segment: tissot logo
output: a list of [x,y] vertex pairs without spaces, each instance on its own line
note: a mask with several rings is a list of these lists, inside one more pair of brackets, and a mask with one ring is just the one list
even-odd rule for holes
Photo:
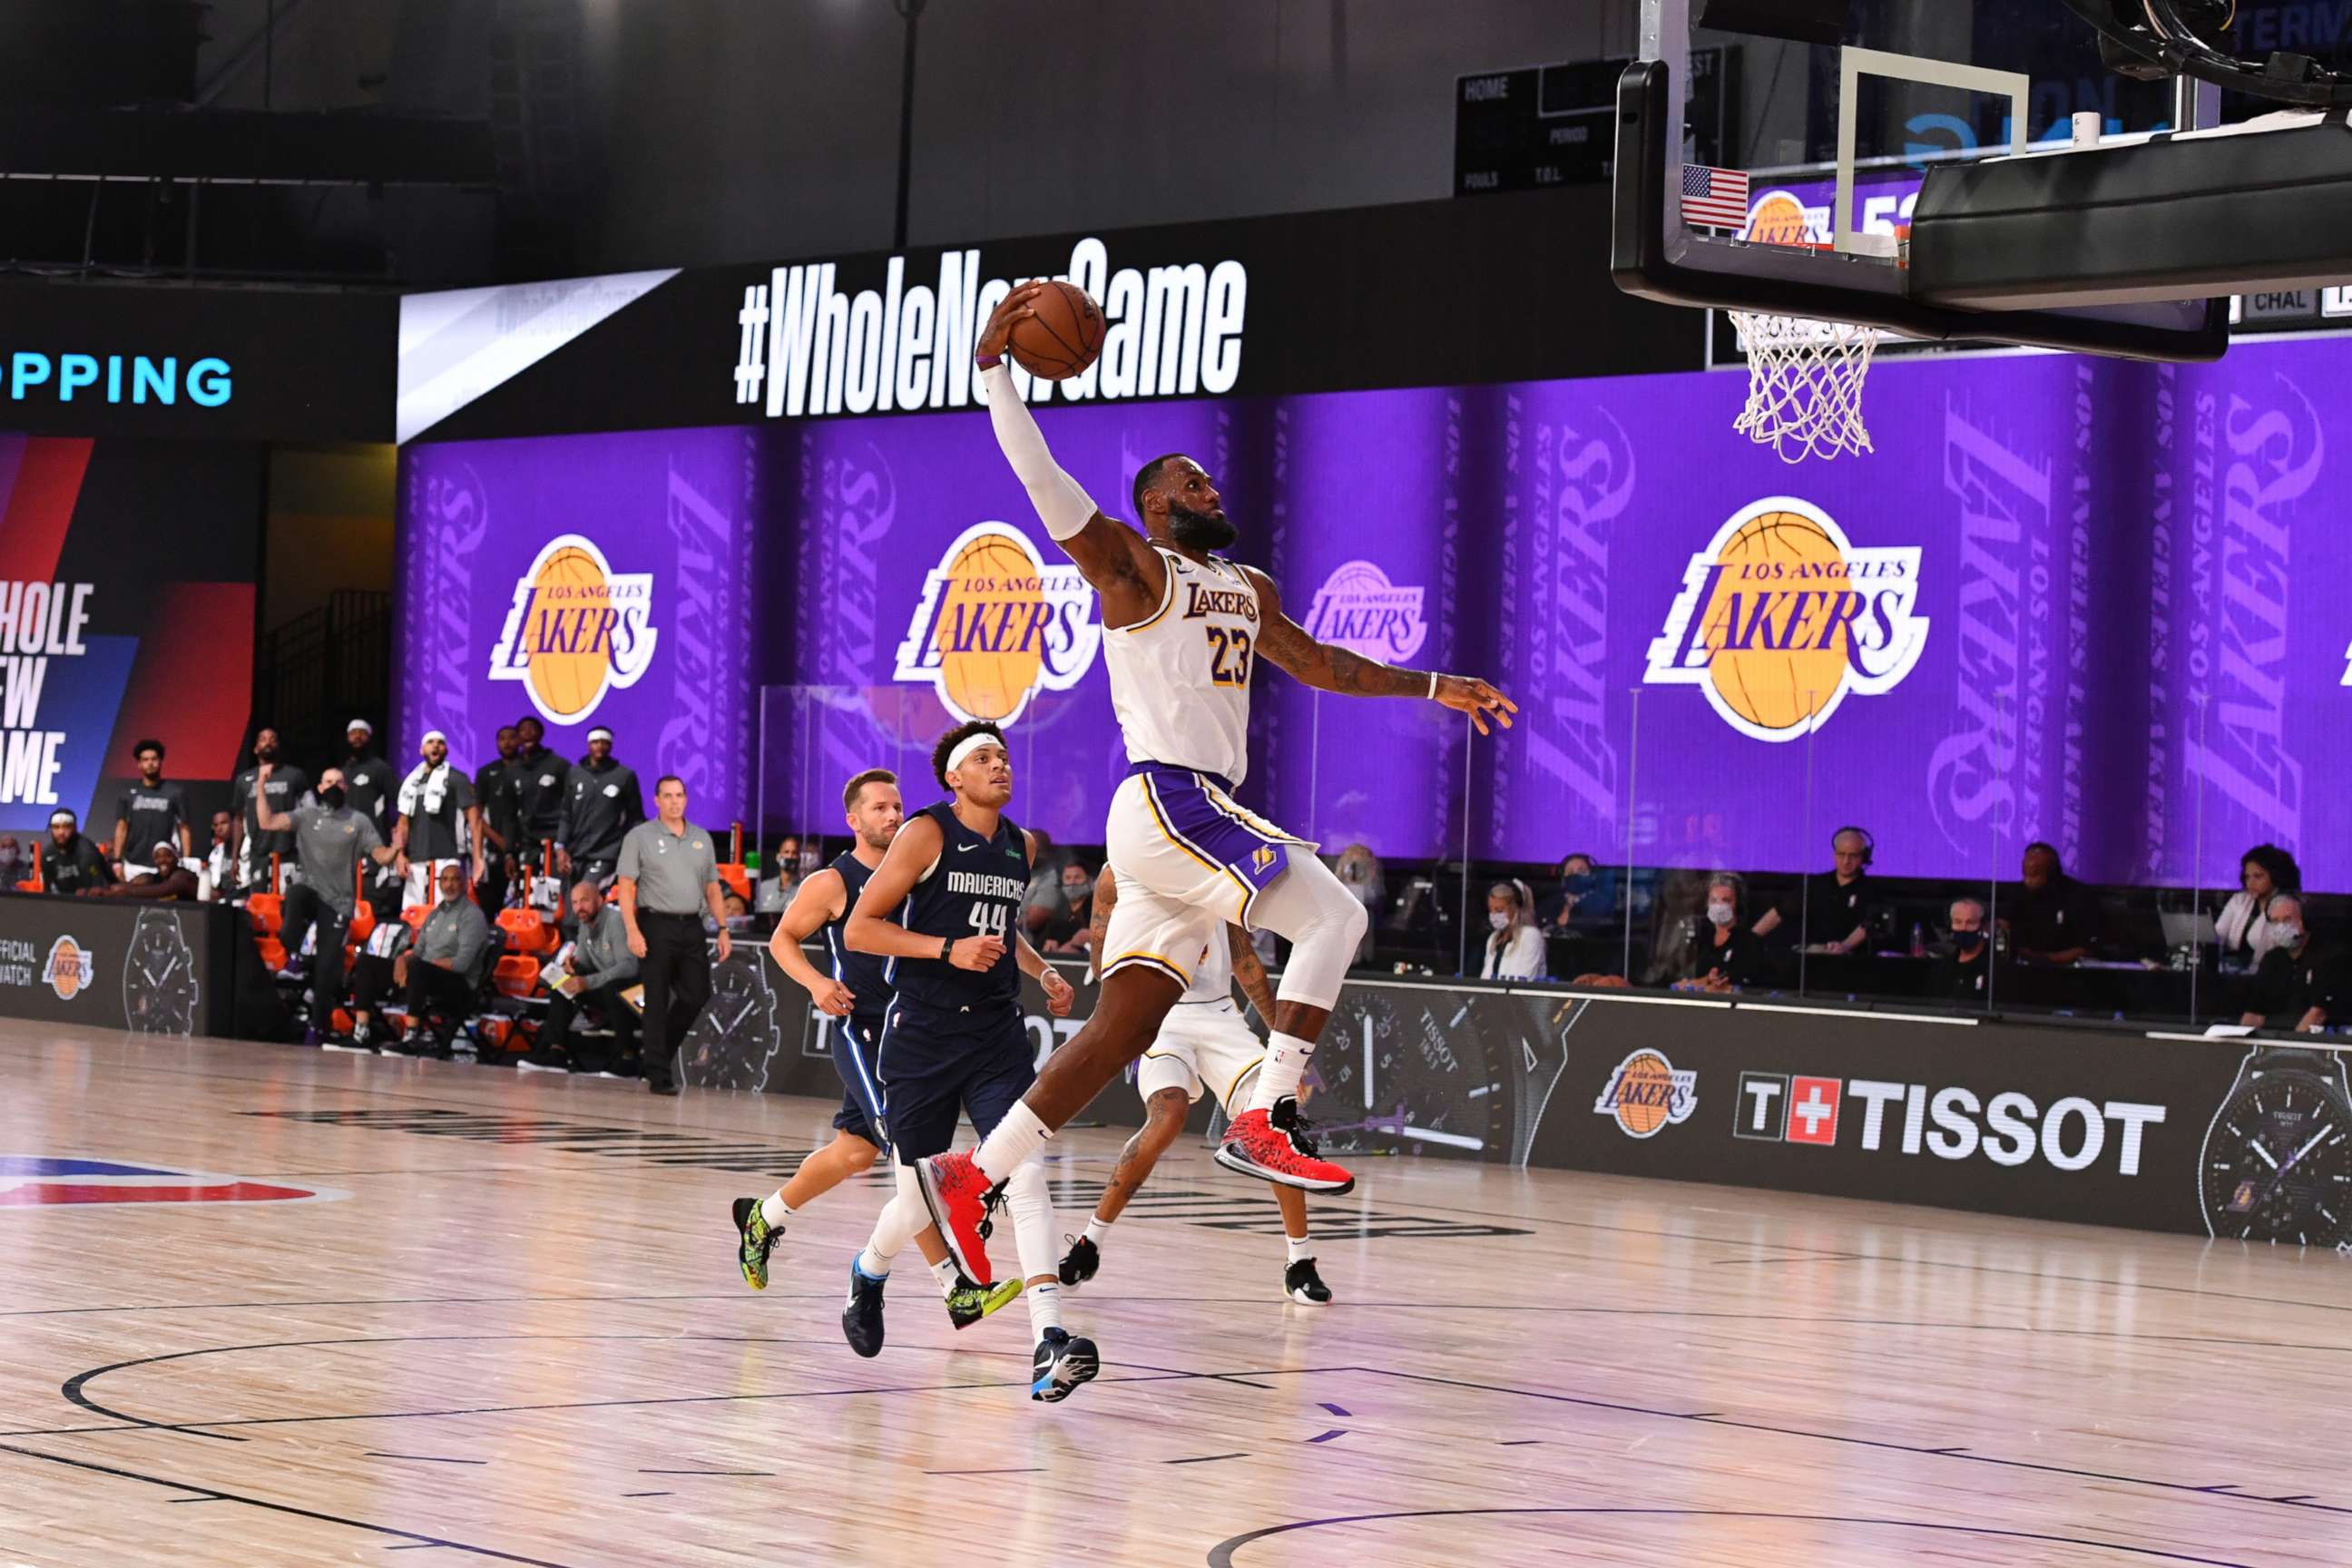
[[[889,258],[882,287],[849,293],[838,286],[837,262],[776,267],[768,284],[747,287],[737,317],[736,402],[764,405],[769,417],[912,411],[968,406],[974,399],[973,351],[980,329],[1014,280],[982,275],[981,250],[976,247],[943,252],[935,283],[908,282],[906,257]],[[1076,284],[1101,302],[1108,326],[1100,360],[1084,374],[1055,384],[1015,376],[1028,397],[1106,400],[1231,392],[1239,376],[1247,289],[1246,269],[1236,260],[1111,269],[1105,242],[1088,237],[1076,243],[1060,279]]]
[[1742,1139],[1836,1147],[1843,1127],[1859,1128],[1850,1143],[1864,1152],[1881,1152],[1889,1143],[1889,1114],[1902,1118],[1893,1148],[1906,1155],[1927,1153],[1956,1162],[1980,1154],[1998,1164],[2015,1167],[2039,1157],[2060,1172],[2091,1168],[2105,1156],[2112,1132],[2114,1171],[2123,1176],[2139,1173],[2144,1128],[2166,1121],[2164,1105],[2063,1097],[2043,1110],[2031,1096],[2012,1091],[1995,1093],[1988,1101],[1968,1088],[1954,1086],[1931,1090],[1927,1085],[1746,1071],[1739,1078],[1733,1135]]

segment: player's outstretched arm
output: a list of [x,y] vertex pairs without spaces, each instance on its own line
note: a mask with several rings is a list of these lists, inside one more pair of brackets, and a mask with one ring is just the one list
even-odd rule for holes
[[768,946],[769,954],[788,976],[808,991],[815,1005],[830,1016],[846,1016],[854,1008],[855,995],[845,984],[818,971],[807,960],[801,944],[840,913],[847,893],[839,872],[827,867],[803,882],[781,919]]
[[1266,574],[1248,566],[1242,567],[1255,587],[1261,605],[1258,654],[1312,689],[1359,696],[1422,698],[1468,714],[1481,734],[1490,734],[1489,719],[1509,729],[1517,705],[1484,679],[1388,666],[1339,647],[1316,640],[1284,613],[1278,589]]
[[1114,628],[1145,620],[1156,612],[1165,588],[1165,569],[1159,557],[1134,528],[1105,515],[1075,479],[1055,462],[1032,414],[1013,386],[1010,370],[1003,363],[1013,323],[1034,313],[1033,302],[1045,285],[1030,282],[1012,290],[985,324],[979,342],[980,381],[999,444],[1047,530],[1102,599],[1104,626]]

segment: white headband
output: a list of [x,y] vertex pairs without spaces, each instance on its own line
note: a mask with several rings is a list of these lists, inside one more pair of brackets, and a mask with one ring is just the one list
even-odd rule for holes
[[447,738],[444,732],[436,729],[426,731],[420,741],[420,751],[424,745],[437,740],[446,745]]
[[355,718],[347,724],[347,733],[352,731],[360,731],[373,736],[373,727],[366,720]]
[[613,732],[607,728],[600,726],[588,731],[586,737],[586,741],[593,742],[601,739],[609,742],[614,740]]
[[73,825],[77,820],[75,814],[68,809],[61,808],[54,812],[48,821],[52,827],[61,822]]
[[944,771],[952,774],[972,753],[982,748],[992,746],[1001,748],[1004,746],[1003,738],[990,731],[980,731],[969,736],[953,749],[949,755]]

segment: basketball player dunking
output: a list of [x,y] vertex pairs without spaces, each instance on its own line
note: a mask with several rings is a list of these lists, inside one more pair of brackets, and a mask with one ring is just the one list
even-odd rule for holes
[[[875,1054],[894,991],[891,962],[847,950],[841,937],[847,915],[901,827],[904,805],[895,774],[875,768],[852,776],[843,792],[846,821],[855,837],[854,847],[801,883],[768,948],[778,966],[808,992],[814,1006],[832,1021],[831,1056],[845,1088],[832,1142],[804,1160],[788,1183],[765,1199],[738,1198],[733,1206],[741,1273],[753,1289],[767,1288],[770,1258],[790,1215],[840,1183],[872,1168],[887,1142]],[[945,1295],[950,1321],[958,1330],[976,1323],[1020,1293],[1017,1280],[981,1288],[961,1276],[936,1232],[927,1229],[918,1240]],[[801,944],[822,930],[831,962],[829,974],[809,963]]]
[[1274,1107],[1295,1092],[1368,922],[1364,908],[1300,840],[1241,807],[1234,797],[1245,768],[1251,671],[1260,655],[1310,687],[1339,693],[1427,699],[1466,713],[1483,734],[1491,720],[1507,726],[1516,705],[1485,680],[1391,668],[1313,638],[1287,616],[1271,578],[1213,554],[1237,539],[1211,477],[1191,458],[1171,454],[1143,465],[1131,494],[1143,532],[1107,516],[1053,458],[1003,363],[1010,333],[1046,284],[1015,288],[993,312],[979,341],[980,378],[998,442],[1047,529],[1100,597],[1105,662],[1130,766],[1109,807],[1105,840],[1120,894],[1099,966],[1105,979],[1094,1015],[977,1149],[924,1160],[919,1168],[920,1192],[965,1273],[982,1285],[993,1280],[982,1226],[998,1189],[1151,1041],[1192,976],[1186,966],[1232,923],[1279,932],[1294,948],[1280,984],[1266,1061],[1247,1107],[1235,1116],[1216,1157],[1229,1169],[1309,1190],[1347,1192],[1353,1177],[1293,1143],[1271,1121]]
[[[1070,1011],[1072,989],[1031,947],[1018,926],[1034,858],[1034,840],[1003,814],[1013,792],[1012,768],[1001,732],[993,723],[974,721],[949,731],[932,753],[933,773],[952,799],[908,818],[849,912],[843,936],[848,951],[890,960],[897,985],[875,1054],[880,1112],[898,1160],[898,1194],[886,1205],[868,1247],[852,1265],[851,1298],[843,1319],[853,1349],[871,1356],[881,1344],[880,1280],[905,1240],[929,1228],[912,1163],[950,1147],[961,1111],[986,1136],[1034,1081],[1034,1053],[1019,994],[1020,973],[1037,979],[1055,1016]],[[1062,1326],[1053,1214],[1043,1171],[1033,1163],[1008,1184],[1007,1197],[1037,1340],[1033,1366],[1033,1399],[1056,1403],[1095,1376],[1099,1364],[1093,1342],[1072,1338]]]

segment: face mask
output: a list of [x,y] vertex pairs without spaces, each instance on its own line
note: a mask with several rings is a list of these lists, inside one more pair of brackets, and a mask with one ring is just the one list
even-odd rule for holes
[[1728,926],[1734,921],[1734,910],[1732,904],[1717,901],[1710,901],[1707,906],[1707,917],[1711,923],[1719,927]]
[[1489,922],[1492,929],[1498,932],[1508,930],[1513,922],[1511,915],[1507,911],[1491,910],[1489,914]]
[[320,799],[331,810],[342,808],[347,794],[341,786],[331,786],[319,791]]
[[2275,924],[2273,929],[2277,944],[2285,947],[2292,947],[2300,941],[2303,934],[2301,928],[2294,924]]

